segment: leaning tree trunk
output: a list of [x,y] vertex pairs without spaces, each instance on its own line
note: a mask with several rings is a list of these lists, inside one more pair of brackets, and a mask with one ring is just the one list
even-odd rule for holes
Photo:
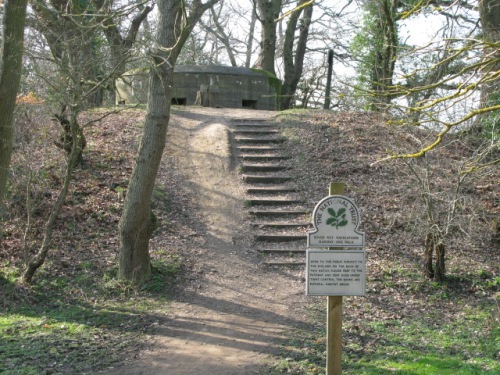
[[[148,110],[145,122],[143,137],[140,144],[135,166],[131,175],[124,205],[124,211],[119,225],[120,239],[119,278],[129,281],[135,284],[141,284],[151,276],[151,271],[149,251],[149,241],[153,232],[156,228],[150,205],[155,182],[164,148],[170,112],[171,92],[170,88],[173,84],[173,67],[157,56],[155,66],[151,68],[149,89]],[[167,47],[174,44],[166,42],[174,38],[175,25],[173,23],[167,30],[171,35],[160,35],[164,40],[159,40],[160,45]],[[164,58],[168,62],[168,57],[163,53]]]
[[52,209],[44,229],[44,234],[42,243],[37,253],[27,262],[22,278],[25,283],[31,283],[35,273],[44,263],[48,254],[52,240],[52,236],[57,219],[65,202],[69,187],[75,167],[83,149],[79,145],[83,144],[79,139],[79,135],[81,132],[81,128],[77,121],[77,116],[78,110],[72,113],[70,121],[70,126],[72,138],[77,141],[72,143],[72,148],[67,161],[66,172],[62,188],[56,201]]
[[157,225],[151,210],[151,199],[163,152],[165,146],[167,129],[169,121],[173,82],[173,74],[174,66],[180,51],[194,26],[206,9],[215,4],[219,0],[211,0],[206,3],[202,4],[200,0],[193,0],[191,4],[191,11],[187,19],[182,19],[186,15],[182,0],[158,0],[158,18],[156,38],[156,51],[151,54],[154,64],[150,69],[150,77],[148,103],[148,108],[143,133],[135,163],[129,182],[122,216],[119,224],[120,246],[118,277],[134,284],[138,285],[143,283],[150,278],[151,272],[149,249],[149,240]]
[[171,91],[166,88],[173,83],[173,68],[157,60],[157,65],[151,69],[148,106],[148,113],[145,121],[144,134],[140,144],[135,166],[131,175],[125,201],[123,214],[119,225],[120,239],[119,278],[129,281],[135,284],[141,284],[151,276],[151,271],[149,251],[149,241],[155,228],[155,224],[150,206],[154,186],[165,144],[166,133],[169,119]]
[[[5,0],[3,21],[2,58],[0,62],[0,207],[1,207],[6,186],[8,175],[12,151],[13,131],[13,120],[16,98],[20,82],[23,50],[24,28],[26,14],[27,0]],[[2,236],[2,229],[0,226],[0,239]]]

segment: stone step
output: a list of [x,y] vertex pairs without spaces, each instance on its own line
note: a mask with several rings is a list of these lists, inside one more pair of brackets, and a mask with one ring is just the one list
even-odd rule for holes
[[241,165],[241,171],[244,172],[271,172],[282,171],[288,169],[290,169],[286,166],[275,164],[268,165],[262,164],[253,164],[245,163]]
[[307,240],[307,236],[302,234],[298,235],[299,234],[256,234],[254,237],[256,241],[276,242],[293,241],[305,241]]
[[241,154],[240,157],[241,158],[245,161],[265,161],[280,160],[284,160],[289,159],[289,157],[284,155],[276,154]]
[[279,143],[283,143],[285,139],[282,137],[265,137],[267,136],[257,137],[258,136],[252,137],[236,136],[234,140],[238,143],[255,144],[260,144]]
[[246,189],[247,194],[277,194],[292,193],[297,191],[297,189],[293,187],[251,187]]
[[281,183],[286,182],[292,180],[292,176],[273,176],[247,175],[242,175],[243,179],[246,183]]
[[311,212],[307,210],[297,209],[290,209],[276,210],[270,209],[266,210],[257,209],[253,210],[249,210],[248,213],[257,216],[271,216],[275,217],[288,216],[294,215],[296,216],[301,215],[305,215],[310,213]]
[[293,199],[285,199],[287,198],[280,199],[276,199],[271,198],[267,199],[248,199],[245,201],[248,205],[252,206],[256,206],[260,205],[265,206],[273,206],[286,205],[290,205],[302,203],[302,201]]

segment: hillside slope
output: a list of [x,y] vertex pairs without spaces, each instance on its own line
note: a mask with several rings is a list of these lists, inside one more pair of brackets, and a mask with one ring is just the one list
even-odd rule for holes
[[[176,107],[173,112],[165,155],[158,180],[153,207],[161,225],[151,242],[152,261],[159,271],[150,285],[136,291],[113,281],[118,246],[117,225],[145,113],[133,109],[101,119],[85,128],[88,140],[84,166],[76,172],[72,190],[60,221],[48,262],[32,287],[16,285],[13,281],[23,261],[23,251],[34,253],[40,240],[42,225],[59,186],[63,160],[51,144],[57,129],[46,123],[46,138],[29,138],[30,153],[18,146],[14,160],[12,185],[5,218],[5,235],[0,248],[3,308],[14,317],[20,312],[37,320],[36,327],[57,328],[52,344],[57,347],[78,342],[70,351],[54,350],[43,357],[22,356],[26,342],[38,342],[30,323],[21,317],[18,324],[1,330],[12,345],[0,355],[6,365],[4,371],[28,365],[62,373],[175,374],[213,373],[222,374],[276,373],[319,374],[324,363],[324,315],[322,298],[304,297],[304,268],[270,268],[263,265],[264,257],[255,250],[245,204],[243,181],[229,143],[232,119],[257,118],[274,121],[284,139],[283,146],[290,158],[286,161],[305,207],[313,208],[327,194],[329,182],[345,182],[347,194],[361,209],[361,228],[366,234],[367,268],[367,296],[346,299],[345,334],[347,373],[361,373],[356,364],[360,356],[373,356],[371,364],[384,373],[383,354],[389,344],[395,346],[399,328],[418,327],[424,336],[424,328],[444,332],[460,331],[471,320],[463,308],[478,314],[476,342],[487,342],[498,332],[497,307],[500,254],[494,224],[500,213],[499,168],[466,180],[457,207],[459,219],[452,227],[446,247],[448,280],[441,284],[429,282],[422,274],[426,211],[414,172],[404,162],[377,163],[389,150],[414,149],[432,134],[415,131],[407,132],[386,126],[382,118],[366,114],[317,111],[288,111],[280,114],[260,111]],[[427,171],[438,209],[452,188],[464,156],[475,154],[463,140],[449,138],[446,146],[411,164],[416,172]],[[450,348],[446,355],[461,356],[479,371],[493,371],[495,346],[488,353]],[[61,322],[67,325],[70,320],[93,334],[60,338]],[[31,213],[28,217],[25,210],[28,169],[36,172],[31,192]],[[405,346],[417,357],[438,350],[430,340],[428,347]],[[101,116],[99,110],[86,116]],[[99,358],[89,362],[81,358]]]

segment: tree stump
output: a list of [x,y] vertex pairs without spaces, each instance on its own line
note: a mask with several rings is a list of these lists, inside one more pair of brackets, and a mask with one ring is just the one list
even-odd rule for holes
[[[426,237],[424,255],[424,272],[427,277],[432,280],[436,281],[440,281],[444,280],[445,274],[445,246],[439,237],[439,236],[434,233],[428,233]],[[433,265],[433,260],[435,254],[435,262]]]

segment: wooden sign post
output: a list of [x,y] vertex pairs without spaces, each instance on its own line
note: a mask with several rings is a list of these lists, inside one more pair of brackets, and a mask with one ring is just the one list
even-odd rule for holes
[[[365,295],[365,254],[363,249],[364,243],[364,233],[358,231],[360,217],[358,207],[348,198],[343,196],[345,188],[342,183],[331,183],[329,190],[329,196],[321,200],[317,205],[313,213],[313,223],[315,230],[308,233],[308,247],[306,259],[306,295],[327,295],[327,346],[326,375],[340,375],[342,371],[341,361],[342,353],[342,318],[343,296]],[[312,250],[311,247],[322,248],[322,250]]]
[[[342,331],[343,309],[343,296],[327,296],[327,338],[326,342],[327,348],[326,371],[326,375],[340,375],[342,372]],[[345,189],[345,185],[340,183],[331,183],[329,189],[329,195],[344,195]],[[329,249],[333,250],[336,248],[331,248]]]

